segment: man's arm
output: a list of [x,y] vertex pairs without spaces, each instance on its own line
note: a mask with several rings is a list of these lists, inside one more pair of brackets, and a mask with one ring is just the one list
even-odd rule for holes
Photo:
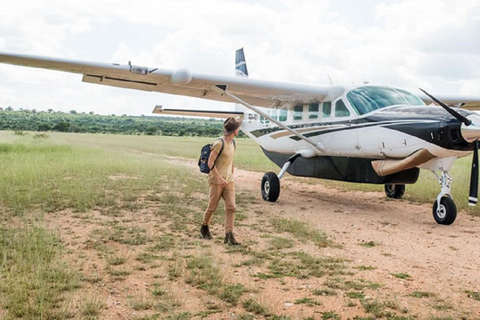
[[[216,160],[218,156],[218,152],[214,150],[212,150],[209,157],[208,162],[208,166],[218,182],[224,187],[228,185],[227,181],[222,177],[214,165],[215,161]],[[213,170],[212,168],[213,166]]]

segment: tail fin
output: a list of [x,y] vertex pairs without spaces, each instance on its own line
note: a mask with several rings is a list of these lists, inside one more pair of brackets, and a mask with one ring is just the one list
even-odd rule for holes
[[[235,59],[235,75],[239,77],[248,77],[248,72],[243,48],[236,50]],[[255,121],[258,119],[258,115],[250,111],[242,105],[240,104],[235,104],[235,111],[238,112],[243,112],[244,114],[245,119],[247,119],[249,123],[250,122]]]
[[236,59],[235,70],[236,76],[244,77],[248,77],[248,73],[245,56],[244,53],[243,48],[236,50]]

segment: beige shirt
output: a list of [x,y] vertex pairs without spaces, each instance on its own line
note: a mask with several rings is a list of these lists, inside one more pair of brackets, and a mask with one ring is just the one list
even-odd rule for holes
[[[215,167],[221,176],[229,183],[234,181],[233,176],[233,170],[235,150],[235,146],[233,142],[227,142],[223,137],[222,139],[224,142],[224,147],[222,152],[217,158],[215,162]],[[218,139],[213,143],[212,147],[212,151],[214,150],[219,154],[222,147],[222,142]],[[211,170],[208,176],[208,182],[214,184],[221,184],[216,178]]]

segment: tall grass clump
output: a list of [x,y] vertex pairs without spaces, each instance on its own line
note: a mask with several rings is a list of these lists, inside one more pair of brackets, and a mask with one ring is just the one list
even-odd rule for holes
[[79,275],[69,271],[60,260],[61,247],[57,238],[52,232],[36,227],[0,229],[0,300],[1,308],[5,310],[7,319],[14,318],[37,319],[55,319],[66,318],[69,313],[63,303],[63,293],[76,289],[79,285]]

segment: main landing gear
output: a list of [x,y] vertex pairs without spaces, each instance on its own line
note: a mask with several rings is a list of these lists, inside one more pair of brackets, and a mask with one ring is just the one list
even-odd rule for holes
[[403,184],[386,184],[385,187],[385,193],[389,198],[400,199],[402,198],[405,192],[405,185]]
[[280,180],[286,172],[288,168],[295,160],[301,156],[300,154],[296,154],[289,158],[282,168],[278,176],[273,172],[269,172],[265,173],[262,179],[261,186],[262,198],[267,201],[272,202],[276,202],[280,194]]

